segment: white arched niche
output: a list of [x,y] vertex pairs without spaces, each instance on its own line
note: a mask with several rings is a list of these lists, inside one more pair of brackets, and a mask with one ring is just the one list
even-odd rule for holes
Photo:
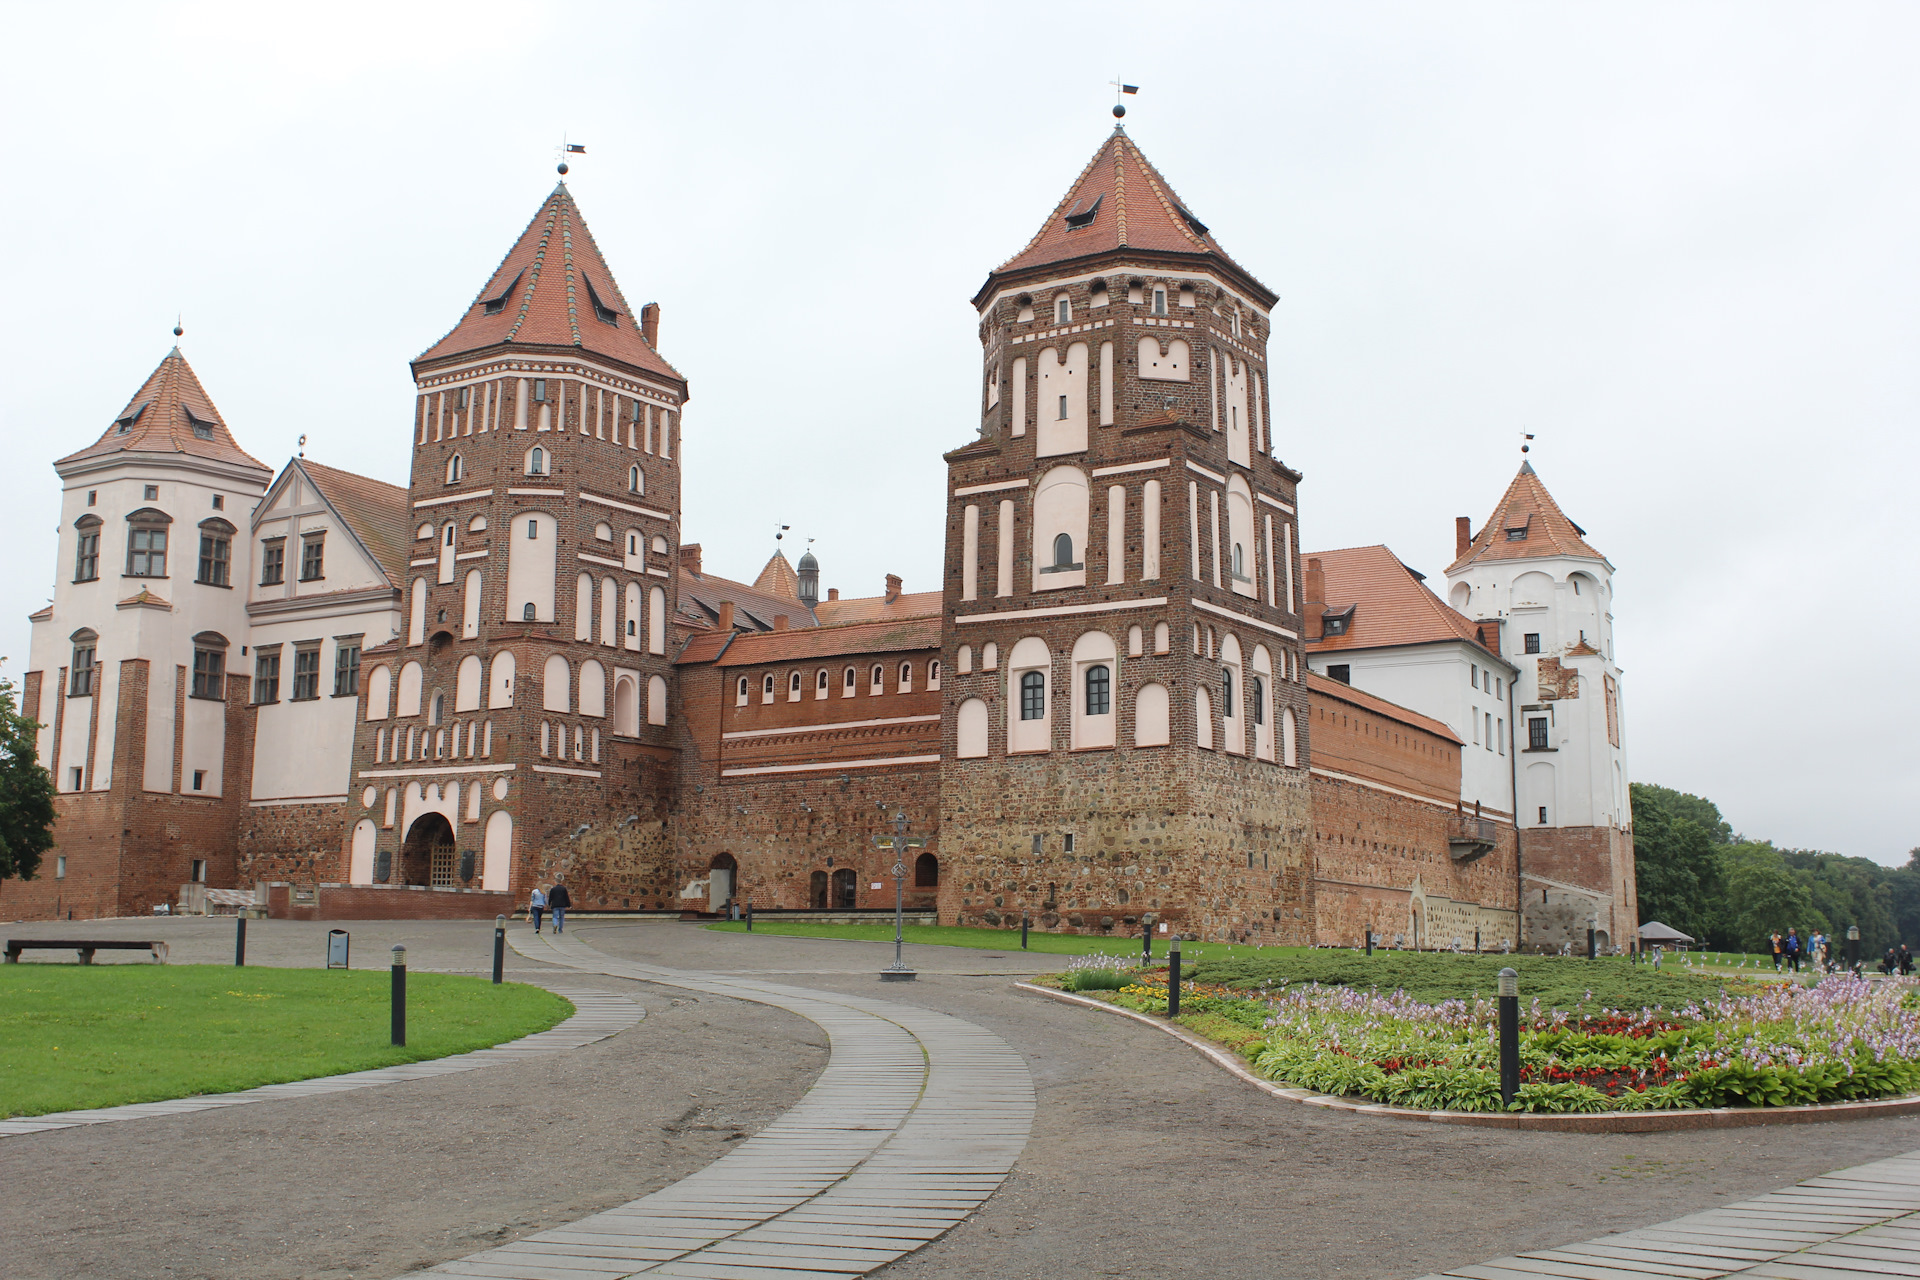
[[616,676],[614,699],[614,731],[616,735],[637,736],[639,727],[639,705],[637,679],[632,673],[622,672]]
[[485,829],[482,866],[482,889],[490,891],[504,891],[509,888],[512,848],[513,824],[510,813],[505,810],[497,810],[488,817]]
[[478,710],[480,705],[482,677],[482,663],[477,655],[469,654],[462,658],[457,671],[454,710],[458,712]]
[[989,716],[987,704],[980,698],[970,698],[963,701],[958,709],[956,728],[957,756],[962,759],[985,758],[989,751]]
[[663,677],[654,674],[648,681],[647,716],[649,725],[664,726],[667,722],[667,684]]
[[1228,533],[1227,563],[1229,570],[1231,591],[1248,598],[1257,598],[1255,567],[1256,561],[1252,491],[1243,476],[1235,472],[1229,479],[1227,491]]
[[1140,337],[1137,352],[1139,377],[1143,379],[1188,382],[1190,378],[1190,347],[1185,340],[1174,338],[1163,348],[1157,336],[1149,335]]
[[1231,754],[1246,755],[1245,712],[1247,697],[1243,656],[1236,636],[1229,632],[1223,638],[1220,645],[1221,687],[1222,694],[1221,711],[1224,750]]
[[398,684],[398,704],[396,714],[400,716],[414,716],[420,714],[421,706],[423,672],[419,663],[410,661],[402,667]]
[[1253,682],[1248,691],[1254,726],[1255,756],[1269,762],[1274,761],[1274,675],[1270,652],[1264,644],[1256,644],[1253,650],[1251,662]]
[[1036,406],[1036,457],[1047,457],[1086,451],[1087,445],[1087,424],[1089,349],[1084,341],[1068,344],[1064,361],[1054,347],[1043,348],[1038,356],[1037,367],[1039,385]]
[[382,663],[373,669],[367,676],[367,709],[365,715],[368,721],[385,720],[390,714],[393,678],[391,668]]
[[513,687],[516,665],[512,651],[502,651],[493,657],[489,682],[488,708],[509,708],[513,706]]
[[1076,467],[1064,466],[1047,471],[1036,487],[1033,500],[1032,539],[1033,591],[1085,586],[1085,562],[1090,514],[1090,488],[1086,475]]
[[1204,749],[1213,750],[1215,743],[1213,700],[1207,687],[1203,685],[1195,690],[1196,745]]
[[483,578],[481,569],[470,569],[464,579],[462,609],[462,638],[469,639],[477,637],[479,627]]
[[1071,654],[1073,689],[1070,713],[1070,747],[1074,749],[1113,747],[1116,741],[1115,699],[1118,685],[1117,651],[1112,637],[1104,632],[1090,631],[1077,638]]
[[1171,740],[1171,712],[1169,692],[1164,684],[1149,681],[1141,687],[1135,697],[1135,747],[1168,746]]
[[1283,709],[1281,714],[1282,748],[1282,763],[1288,767],[1298,767],[1297,724],[1295,714],[1291,707]]
[[519,513],[510,522],[508,544],[507,621],[554,622],[555,580],[557,564],[557,525],[553,516],[542,513]]
[[571,668],[566,659],[558,654],[552,654],[546,661],[542,675],[542,710],[565,713],[571,710]]
[[580,715],[590,717],[605,717],[606,676],[602,663],[588,658],[581,666],[579,676],[579,691],[578,702]]
[[1043,638],[1029,636],[1016,643],[1009,652],[1007,663],[1008,753],[1013,754],[1044,752],[1051,750],[1051,654]]
[[363,818],[356,823],[352,834],[349,870],[349,883],[357,885],[373,883],[373,869],[376,849],[377,830],[372,818]]

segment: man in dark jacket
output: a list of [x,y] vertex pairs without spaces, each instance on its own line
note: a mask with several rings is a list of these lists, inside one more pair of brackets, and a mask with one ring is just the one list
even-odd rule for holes
[[1913,958],[1909,946],[1903,942],[1899,948],[1897,959],[1900,974],[1910,976],[1913,971]]
[[1784,949],[1786,957],[1788,971],[1797,973],[1800,968],[1801,944],[1797,934],[1797,928],[1790,927],[1784,943]]
[[556,934],[562,933],[564,929],[565,912],[571,905],[570,895],[566,886],[557,879],[547,896],[549,909],[551,913]]

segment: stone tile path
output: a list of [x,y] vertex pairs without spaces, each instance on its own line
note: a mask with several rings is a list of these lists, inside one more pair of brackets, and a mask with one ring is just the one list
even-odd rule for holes
[[816,1083],[797,1105],[711,1166],[649,1196],[555,1229],[433,1268],[431,1273],[489,1280],[609,1280],[638,1274],[729,1280],[825,1280],[863,1275],[921,1247],[959,1223],[995,1191],[1025,1146],[1034,1111],[1033,1083],[1022,1058],[999,1038],[964,1020],[906,1004],[799,988],[733,976],[671,970],[609,958],[572,938],[520,934],[512,942],[526,956],[579,969],[771,1005],[809,1019],[829,1032],[831,1058]]
[[1765,1277],[1774,1280],[1870,1280],[1874,1277],[1920,1277],[1920,1150],[1806,1180],[1794,1186],[1715,1210],[1560,1248],[1531,1252],[1427,1276],[1421,1280],[1650,1280],[1661,1277],[1709,1280],[1716,1277]]
[[577,1012],[553,1028],[489,1048],[433,1060],[265,1086],[238,1092],[195,1096],[159,1102],[53,1113],[27,1118],[0,1121],[0,1138],[78,1126],[134,1120],[344,1091],[460,1072],[520,1058],[571,1049],[603,1040],[640,1022],[645,1009],[627,997],[598,990],[550,989],[575,1005]]

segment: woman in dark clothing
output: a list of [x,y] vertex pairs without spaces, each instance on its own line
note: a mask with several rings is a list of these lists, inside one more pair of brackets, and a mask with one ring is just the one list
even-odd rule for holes
[[558,934],[564,931],[565,912],[571,905],[569,890],[557,879],[547,896],[548,906],[554,923],[554,932]]

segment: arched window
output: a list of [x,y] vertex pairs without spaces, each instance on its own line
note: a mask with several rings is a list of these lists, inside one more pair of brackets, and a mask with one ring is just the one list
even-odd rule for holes
[[1044,719],[1046,711],[1045,675],[1038,671],[1028,671],[1020,677],[1020,718],[1024,721]]
[[875,663],[871,669],[869,695],[878,695],[884,692],[884,665]]
[[773,702],[775,687],[775,676],[770,672],[763,675],[762,690],[762,704]]
[[912,688],[912,662],[902,662],[899,666],[897,692],[910,692]]
[[1253,719],[1256,726],[1262,726],[1266,723],[1265,706],[1266,686],[1263,678],[1257,675],[1252,678]]
[[940,661],[937,659],[928,661],[928,673],[927,686],[929,690],[939,690],[941,686],[941,680],[942,670]]
[[802,693],[802,677],[798,671],[793,671],[789,677],[788,701],[799,701]]
[[98,568],[101,522],[99,516],[85,515],[76,521],[77,539],[75,582],[96,581],[99,575]]
[[847,666],[843,674],[843,697],[853,697],[856,692],[857,682],[856,669],[852,666]]
[[1222,671],[1223,687],[1223,705],[1229,709],[1227,713],[1230,717],[1233,713],[1231,709],[1236,706],[1234,694],[1234,670],[1230,667],[1223,667]]
[[644,477],[639,466],[635,465],[630,468],[628,475],[628,489],[631,494],[644,494]]
[[443,725],[445,694],[437,691],[433,696],[430,714],[430,723],[435,726]]
[[939,883],[938,861],[934,854],[922,852],[915,861],[915,888],[936,888]]
[[547,473],[546,462],[546,452],[542,447],[534,446],[527,455],[526,475],[543,475]]
[[748,704],[749,694],[749,678],[743,675],[738,678],[736,697],[736,706],[744,706]]
[[816,678],[816,699],[823,699],[829,695],[830,685],[829,672],[823,668],[818,670]]
[[1085,714],[1092,716],[1104,716],[1111,713],[1111,670],[1106,665],[1096,665],[1088,668],[1085,674]]
[[160,578],[167,577],[166,561],[168,528],[172,518],[155,509],[145,508],[134,512],[127,517],[129,528],[126,576]]
[[1233,576],[1237,579],[1246,579],[1244,546],[1238,542],[1234,542],[1232,549],[1231,563]]
[[456,452],[447,460],[446,479],[447,483],[458,483],[463,477],[463,460],[462,455]]
[[1074,564],[1073,551],[1073,540],[1070,534],[1064,532],[1056,535],[1053,545],[1053,567],[1061,569],[1071,568]]

